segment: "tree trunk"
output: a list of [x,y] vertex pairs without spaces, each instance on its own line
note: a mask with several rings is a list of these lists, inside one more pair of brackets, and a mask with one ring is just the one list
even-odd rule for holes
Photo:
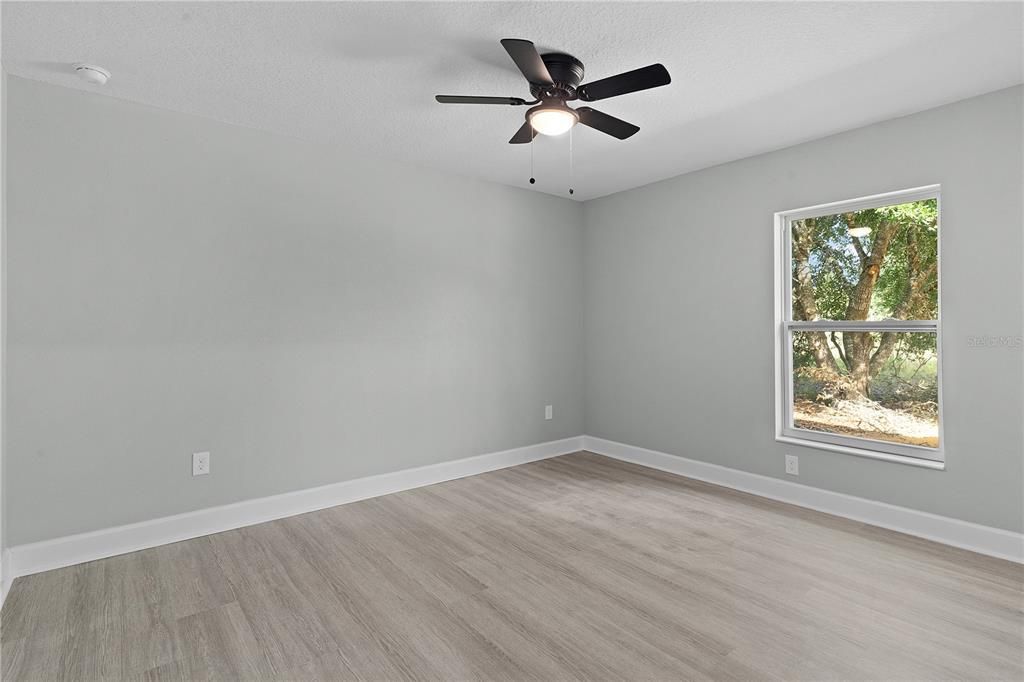
[[[820,319],[814,297],[809,256],[814,225],[813,218],[801,221],[794,221],[792,225],[792,247],[794,262],[792,293],[793,292],[794,318],[810,321]],[[827,337],[824,332],[806,332],[816,367],[828,370],[838,377],[840,370],[829,348]]]
[[[852,238],[861,262],[861,272],[860,277],[850,294],[845,320],[866,320],[869,316],[872,296],[879,277],[882,265],[898,226],[895,222],[885,222],[878,226],[874,231],[870,252],[864,251],[857,237]],[[872,374],[871,360],[874,343],[871,334],[867,332],[848,332],[842,337],[849,374],[849,380],[846,398],[853,400],[870,400],[869,392]],[[849,226],[853,226],[854,216],[848,213],[846,220]]]
[[870,400],[869,392],[871,379],[871,355],[873,344],[871,333],[867,332],[848,332],[843,335],[849,374],[845,399],[863,401]]

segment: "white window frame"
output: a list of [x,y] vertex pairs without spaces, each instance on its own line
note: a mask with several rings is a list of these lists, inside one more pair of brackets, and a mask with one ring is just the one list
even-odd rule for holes
[[[941,260],[941,207],[940,184],[931,185],[779,212],[775,213],[774,233],[775,257],[775,383],[776,441],[934,469],[945,469],[942,385],[942,340],[940,320],[822,321],[801,321],[792,319],[791,222],[795,220],[882,207],[928,199],[936,199],[938,204],[938,236],[939,318],[941,318],[942,269]],[[892,443],[866,438],[818,432],[793,426],[792,332],[805,330],[894,331],[934,332],[936,336],[937,370],[939,413],[939,448]]]

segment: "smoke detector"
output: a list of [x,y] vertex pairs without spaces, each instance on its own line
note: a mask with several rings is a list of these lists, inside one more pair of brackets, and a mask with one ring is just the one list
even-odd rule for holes
[[79,63],[72,66],[78,76],[87,82],[98,85],[105,85],[111,76],[110,72],[103,68],[95,65],[83,63]]

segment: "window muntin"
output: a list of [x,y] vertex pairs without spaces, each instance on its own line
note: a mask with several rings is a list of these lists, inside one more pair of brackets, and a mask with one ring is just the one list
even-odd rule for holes
[[937,186],[777,214],[782,257],[778,267],[783,297],[779,306],[779,395],[778,436],[842,446],[858,454],[878,453],[942,461],[938,316],[939,199]]

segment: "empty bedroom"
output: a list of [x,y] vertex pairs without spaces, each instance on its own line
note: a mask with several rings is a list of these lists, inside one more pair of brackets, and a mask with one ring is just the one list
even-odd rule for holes
[[0,242],[0,679],[12,682],[71,680],[1024,680],[1024,2],[498,2],[0,2],[3,233]]

